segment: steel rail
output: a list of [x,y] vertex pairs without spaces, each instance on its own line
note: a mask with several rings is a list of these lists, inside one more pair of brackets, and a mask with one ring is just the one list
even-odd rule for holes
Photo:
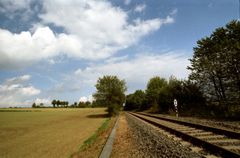
[[[129,112],[129,114],[130,114],[151,124],[158,127],[163,129],[177,136],[182,138],[184,140],[188,141],[197,146],[199,146],[203,148],[211,153],[216,154],[214,155],[219,155],[223,157],[230,158],[240,158],[240,154],[237,153],[226,149],[214,144],[210,143],[206,141],[180,131],[170,127],[163,125],[156,121],[155,121],[145,117],[148,117],[157,119],[161,119],[163,118],[155,117],[154,117],[151,115],[136,113]],[[171,122],[171,121],[164,119],[164,121],[168,121]],[[187,126],[182,124],[181,124],[183,126]],[[177,124],[176,122],[172,122],[172,123],[176,123]],[[189,125],[190,124],[186,125],[189,126]]]
[[240,139],[240,134],[239,132],[229,131],[231,130],[222,129],[214,127],[209,127],[211,126],[204,125],[193,123],[183,121],[174,119],[167,118],[163,117],[150,114],[141,112],[138,112],[138,114],[142,114],[143,115],[152,117],[160,119],[171,122],[180,124],[196,128],[205,130],[213,132],[218,134],[222,134],[228,136],[230,138]]

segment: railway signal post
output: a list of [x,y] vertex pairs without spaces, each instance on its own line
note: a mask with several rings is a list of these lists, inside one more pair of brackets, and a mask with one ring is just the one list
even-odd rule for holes
[[178,112],[177,101],[178,100],[174,99],[174,104],[176,115],[177,118],[178,116]]

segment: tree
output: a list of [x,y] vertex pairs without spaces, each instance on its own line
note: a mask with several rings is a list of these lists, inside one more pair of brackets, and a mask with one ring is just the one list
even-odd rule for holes
[[52,102],[53,108],[55,108],[56,102],[56,100],[53,100]]
[[91,103],[92,102],[88,101],[86,102],[85,103],[86,108],[87,107],[91,107]]
[[57,100],[56,103],[56,104],[58,108],[60,104],[60,100]]
[[137,90],[132,94],[127,95],[126,99],[126,103],[124,109],[127,110],[142,110],[146,109],[145,104],[146,106],[146,97],[144,91],[140,90]]
[[77,108],[77,102],[74,102],[74,107]]
[[67,100],[65,105],[67,106],[65,107],[68,107],[69,103]]
[[39,107],[43,108],[45,106],[43,105],[45,104],[41,103],[40,102]]
[[148,83],[147,86],[146,93],[146,97],[148,101],[148,106],[149,104],[148,108],[152,107],[153,109],[154,107],[154,111],[158,111],[159,110],[158,107],[157,103],[159,100],[159,96],[161,89],[167,85],[167,81],[163,78],[161,78],[157,76],[152,78],[151,78]]
[[36,108],[37,107],[35,101],[32,105],[32,108]]
[[78,108],[85,108],[86,106],[85,102],[80,101],[78,104]]
[[107,106],[108,107],[108,111],[110,115],[114,115],[118,113],[119,110],[125,101],[125,96],[124,92],[127,90],[125,81],[123,80],[118,79],[117,76],[103,76],[103,78],[99,78],[96,85],[95,86],[97,90],[95,94],[93,96],[96,101],[97,102],[103,106]]
[[209,103],[217,105],[220,108],[227,110],[233,106],[239,107],[240,103],[239,101],[240,99],[240,21],[232,21],[226,25],[226,27],[217,28],[210,37],[203,38],[197,42],[198,46],[194,48],[194,54],[191,60],[191,66],[187,68],[192,71],[189,77],[190,80],[198,85],[203,93],[207,99]]
[[180,100],[180,111],[181,109],[185,111],[194,110],[199,110],[201,109],[202,111],[207,110],[206,107],[206,101],[203,94],[200,89],[200,88],[197,84],[192,82],[188,80],[182,82],[182,92]]

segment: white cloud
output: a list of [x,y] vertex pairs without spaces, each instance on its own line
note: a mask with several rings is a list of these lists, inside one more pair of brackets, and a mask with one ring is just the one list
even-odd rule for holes
[[93,99],[92,95],[88,95],[90,96],[84,96],[80,97],[79,102],[88,102],[86,101],[92,102],[93,100]]
[[131,2],[131,0],[124,0],[124,4],[127,5],[129,5]]
[[18,16],[17,12],[20,11],[21,13],[21,14],[20,18],[26,22],[33,13],[32,9],[31,11],[31,6],[32,0],[3,0],[1,1],[0,2],[0,13],[4,13],[8,18],[13,19],[17,14]]
[[74,73],[67,74],[53,87],[48,92],[51,97],[53,94],[62,95],[80,96],[84,97],[89,98],[88,95],[92,95],[96,91],[95,86],[99,77],[103,77],[105,75],[115,75],[122,79],[126,81],[128,89],[128,94],[138,89],[145,89],[148,81],[151,77],[158,76],[163,77],[167,79],[172,75],[173,75],[180,79],[186,79],[189,73],[186,68],[189,64],[189,56],[183,55],[187,52],[179,51],[173,51],[163,54],[141,53],[132,57],[126,56],[113,57],[106,60],[102,63],[91,63],[88,67],[76,69]]
[[29,75],[22,75],[24,76],[15,77],[8,79],[5,81],[5,84],[9,85],[23,83],[29,80],[30,80],[31,76]]
[[[91,87],[91,90],[95,90],[94,86],[96,83],[98,78],[104,75],[116,75],[121,79],[125,79],[128,85],[129,91],[130,92],[137,89],[144,89],[146,85],[148,80],[152,77],[156,76],[160,76],[168,79],[172,74],[178,78],[183,78],[181,79],[187,78],[188,72],[186,69],[187,65],[189,64],[188,57],[174,52],[168,52],[170,53],[157,55],[151,54],[145,54],[139,55],[132,59],[129,58],[124,60],[118,60],[111,62],[106,62],[102,64],[92,65],[84,69],[79,69],[75,71],[75,75],[67,80],[65,81],[67,82],[65,86],[70,86],[77,87],[78,85],[82,86],[78,89],[83,89]],[[73,85],[69,84],[70,80],[74,81]]]
[[32,34],[29,32],[22,32],[19,34],[14,34],[6,30],[2,29],[0,29],[0,54],[1,56],[0,61],[0,65],[1,69],[9,68],[14,67],[12,68],[19,67],[29,65],[40,60],[50,58],[58,54],[56,46],[57,39],[51,30],[47,27],[43,27],[45,28],[39,28]]
[[37,95],[41,93],[41,90],[38,89],[31,85],[27,84],[31,77],[30,75],[24,75],[22,76],[16,77],[8,79],[7,79],[1,84],[0,85],[0,107],[13,106],[25,106],[30,104],[29,99],[33,98],[32,97]]
[[79,102],[87,102],[88,100],[88,98],[84,96],[82,97],[80,97]]
[[38,105],[42,103],[45,105],[50,105],[51,104],[51,100],[48,98],[36,98],[34,102]]
[[30,7],[31,0],[4,0],[0,1],[0,12],[14,12],[18,10],[29,9]]
[[134,10],[136,12],[143,12],[146,8],[146,4],[140,4],[136,6]]
[[[1,57],[0,62],[0,69],[14,68],[28,66],[41,60],[52,61],[51,59],[57,56],[65,55],[70,58],[92,60],[96,60],[108,58],[116,54],[119,50],[124,49],[138,42],[143,37],[157,30],[163,25],[173,23],[174,21],[173,17],[168,16],[164,19],[157,18],[153,19],[145,20],[138,19],[131,22],[127,13],[122,10],[121,8],[112,6],[110,2],[103,0],[66,1],[50,0],[52,1],[44,0],[43,3],[43,12],[39,16],[42,21],[34,25],[30,31],[24,31],[18,34],[15,34],[7,30],[0,29],[0,53]],[[47,25],[50,24],[54,24],[55,26],[62,27],[65,33],[55,33]]]

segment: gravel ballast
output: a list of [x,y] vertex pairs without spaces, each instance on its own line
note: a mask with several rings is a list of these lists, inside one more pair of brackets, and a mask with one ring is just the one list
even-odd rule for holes
[[192,151],[189,147],[184,146],[180,141],[177,141],[172,138],[171,138],[164,134],[157,128],[147,123],[142,121],[135,117],[131,115],[126,113],[126,119],[130,128],[132,132],[132,136],[137,148],[140,153],[144,153],[144,157],[149,157],[153,158],[158,157],[167,158],[171,157],[172,158],[178,157],[185,158],[197,158],[202,157],[204,156],[200,154]]

